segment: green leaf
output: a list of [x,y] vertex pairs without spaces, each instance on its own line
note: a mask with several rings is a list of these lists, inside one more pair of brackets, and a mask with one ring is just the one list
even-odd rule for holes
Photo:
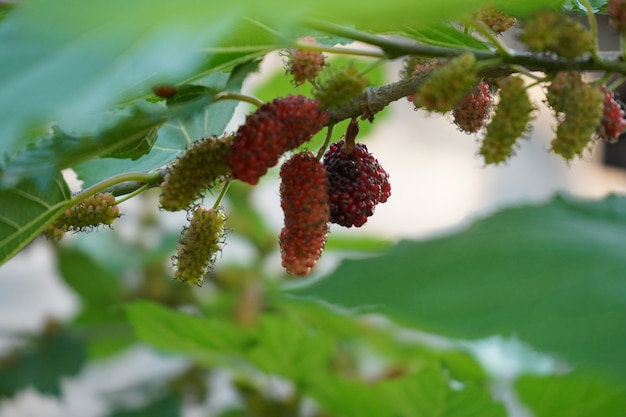
[[477,222],[462,233],[430,241],[402,242],[384,255],[368,259],[347,260],[331,275],[296,293],[343,306],[381,313],[426,331],[456,338],[483,338],[494,334],[515,335],[542,351],[560,355],[577,366],[599,368],[626,379],[626,328],[620,323],[626,313],[626,280],[623,273],[626,263],[622,249],[626,244],[626,202],[625,198],[611,197],[603,201],[577,201],[558,198],[543,206],[509,209]]
[[51,180],[53,186],[43,190],[32,182],[24,181],[13,187],[6,189],[0,189],[0,265],[6,261],[23,248],[43,231],[46,226],[64,211],[71,197],[71,193],[61,174],[57,172]]
[[[569,11],[574,11],[582,13],[586,13],[586,9],[582,2],[578,0],[567,0],[563,6],[563,9]],[[598,13],[602,11],[606,11],[608,3],[608,0],[588,0],[594,13]]]
[[228,322],[215,318],[208,318],[192,316],[171,310],[154,303],[141,301],[130,304],[126,307],[126,312],[138,339],[165,351],[182,353],[213,365],[217,355],[235,354],[241,351],[251,343],[250,335]]
[[[175,159],[180,153],[186,149],[190,142],[212,135],[219,135],[223,133],[234,112],[238,102],[231,100],[216,102],[202,108],[197,113],[183,114],[184,117],[172,117],[159,129],[158,138],[150,153],[134,161],[105,158],[92,160],[73,167],[79,178],[84,181],[83,187],[87,187],[112,176],[125,172],[147,172],[165,165]],[[217,72],[195,83],[214,91],[222,91],[227,88],[232,92],[239,92],[242,80],[231,82],[231,77],[225,73]],[[178,111],[175,105],[169,112]],[[193,102],[187,106],[194,106]]]
[[60,377],[76,375],[80,370],[85,360],[85,355],[82,343],[68,333],[57,332],[50,334],[44,335],[34,340],[23,349],[15,351],[7,357],[0,358],[0,396],[11,396],[17,392],[31,386],[43,394],[60,395]]
[[622,417],[626,408],[626,385],[617,381],[595,375],[575,373],[569,375],[561,376],[525,376],[518,381],[516,387],[521,401],[531,408],[536,417]]
[[[147,140],[152,141],[155,130],[168,120],[191,116],[203,110],[212,100],[212,96],[207,95],[191,102],[183,104],[167,109],[160,105],[150,105],[143,108],[138,106],[132,110],[132,115],[116,119],[114,125],[92,136],[88,135],[75,136],[65,133],[59,128],[53,128],[54,135],[50,139],[44,140],[20,152],[6,163],[5,170],[5,182],[25,177],[37,181],[40,186],[45,187],[49,186],[49,172],[70,167],[103,155],[111,155],[120,156],[119,152],[128,153],[130,148],[142,147],[141,143]],[[140,149],[136,149],[132,156],[137,156]],[[147,142],[148,147],[153,147]],[[143,148],[147,149],[144,143]]]
[[486,389],[469,386],[456,390],[450,387],[450,382],[442,370],[431,367],[422,370],[415,375],[403,378],[367,384],[335,376],[329,377],[322,383],[311,386],[312,396],[323,408],[343,417],[385,417],[408,416],[448,417],[504,417],[506,413],[502,405],[493,402],[490,394]]
[[144,155],[149,153],[158,137],[158,126],[155,126],[141,134],[131,136],[123,146],[116,147],[116,149],[108,153],[102,155],[102,157],[106,157],[124,159],[130,159],[134,161]]
[[480,50],[488,50],[489,48],[486,44],[471,36],[460,31],[451,24],[446,22],[410,27],[405,29],[404,34],[410,38],[427,45],[444,47]]

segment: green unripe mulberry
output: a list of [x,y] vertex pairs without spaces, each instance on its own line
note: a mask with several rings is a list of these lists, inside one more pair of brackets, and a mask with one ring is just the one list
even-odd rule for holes
[[469,53],[465,53],[455,58],[450,60],[440,67],[434,70],[432,74],[427,77],[420,87],[417,93],[414,97],[414,104],[418,107],[423,107],[427,110],[441,113],[445,113],[453,109],[460,100],[470,93],[478,82],[475,56]]
[[578,72],[559,72],[555,76],[547,90],[546,96],[549,105],[555,112],[555,116],[559,122],[556,133],[556,137],[551,141],[552,151],[569,161],[583,152],[590,142],[601,123],[604,107],[604,95],[600,88],[585,83]]
[[62,238],[65,232],[70,231],[74,232],[89,231],[101,225],[111,225],[120,215],[119,207],[116,205],[115,198],[111,193],[99,193],[91,196],[80,203],[66,209],[64,213],[51,225],[43,232],[48,236],[56,240]]
[[169,167],[168,172],[161,185],[160,203],[163,209],[170,211],[177,211],[186,209],[196,200],[202,196],[205,190],[214,186],[216,182],[230,173],[227,161],[229,146],[233,136],[223,136],[219,138],[215,137],[205,138],[192,143],[188,149]]
[[525,133],[531,118],[531,114],[534,109],[525,88],[523,78],[516,76],[511,76],[499,81],[499,93],[500,99],[491,122],[486,126],[486,134],[480,149],[480,153],[484,158],[486,164],[497,164],[506,161],[513,153],[517,139]]
[[225,217],[224,213],[218,209],[205,209],[199,206],[194,209],[189,218],[189,226],[184,228],[180,238],[177,254],[173,259],[176,267],[175,276],[177,280],[188,284],[201,286],[205,274],[214,263],[216,255],[221,248],[224,233]]
[[580,23],[564,15],[553,10],[544,10],[537,13],[525,23],[520,39],[531,51],[542,52],[553,52],[565,58],[572,59],[594,50],[594,42],[592,34]]

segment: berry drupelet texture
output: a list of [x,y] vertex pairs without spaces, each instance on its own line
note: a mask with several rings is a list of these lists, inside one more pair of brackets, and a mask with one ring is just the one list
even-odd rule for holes
[[477,70],[475,65],[476,59],[474,55],[469,53],[465,53],[448,61],[443,65],[435,69],[425,80],[420,87],[417,93],[413,97],[413,101],[416,107],[422,107],[429,111],[445,113],[453,109],[460,100],[468,94],[477,83]]
[[479,85],[469,94],[464,97],[453,109],[454,123],[463,131],[467,133],[476,133],[483,127],[488,117],[493,100],[488,84],[482,80]]
[[598,127],[596,133],[598,137],[609,142],[615,142],[626,128],[626,124],[625,115],[623,110],[619,103],[615,100],[614,93],[602,86],[600,91],[604,94],[603,105],[603,113],[600,125]]
[[[308,49],[292,48],[287,51],[288,59],[286,63],[286,69],[288,73],[292,75],[294,84],[298,86],[305,84],[307,81],[312,82],[315,80],[322,70],[325,64],[325,57],[321,52]],[[308,36],[301,39],[303,43],[316,44],[316,38]]]
[[48,227],[44,232],[48,237],[58,240],[63,237],[64,233],[70,231],[74,232],[89,231],[101,225],[111,225],[120,215],[119,207],[115,203],[115,197],[110,193],[99,193],[91,196],[82,202],[66,209],[62,215],[57,218],[55,222]]
[[566,160],[570,160],[581,155],[588,146],[601,123],[604,109],[603,99],[604,95],[600,89],[584,82],[580,73],[576,72],[559,72],[554,77],[546,93],[547,102],[554,111],[558,124],[556,131],[556,136],[551,142],[551,149]]
[[330,218],[331,222],[347,227],[359,227],[366,223],[369,216],[373,215],[375,206],[380,203],[386,202],[391,192],[388,173],[382,168],[377,159],[372,156],[365,145],[357,143],[350,153],[346,152],[344,141],[343,140],[331,145],[329,149],[324,156],[324,164],[328,177],[328,188],[330,207]]
[[284,214],[284,226],[280,235],[280,249],[283,267],[292,275],[304,276],[310,272],[321,255],[328,231],[328,224],[330,217],[327,176],[324,167],[311,152],[295,154],[281,166],[280,176],[281,180],[280,190],[281,204]]
[[190,285],[202,285],[204,274],[212,267],[216,255],[221,248],[224,233],[225,217],[224,213],[218,209],[207,209],[197,206],[189,216],[189,226],[184,228],[180,238],[177,254],[173,259],[176,268],[175,277],[178,281],[184,282]]
[[268,169],[276,165],[284,152],[295,149],[312,138],[328,121],[328,113],[319,110],[319,102],[300,95],[292,95],[276,99],[262,106],[255,112],[247,116],[245,123],[239,127],[230,146],[228,154],[228,162],[233,178],[255,185]]
[[186,151],[170,166],[161,186],[160,204],[162,208],[168,211],[177,211],[187,209],[194,201],[202,196],[205,190],[215,185],[217,181],[226,177],[230,171],[227,162],[227,156],[232,136],[226,135],[221,137],[208,137],[192,143]]
[[486,133],[479,152],[484,158],[485,164],[498,164],[506,161],[513,153],[517,141],[526,131],[531,118],[531,114],[534,109],[526,91],[523,79],[517,76],[511,76],[499,81],[499,93],[500,99],[492,119],[486,128]]

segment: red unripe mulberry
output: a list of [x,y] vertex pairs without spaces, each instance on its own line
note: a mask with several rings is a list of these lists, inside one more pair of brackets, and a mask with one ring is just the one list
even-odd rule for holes
[[280,237],[280,248],[282,264],[290,274],[303,276],[309,273],[321,255],[326,239],[330,214],[327,190],[328,186],[326,172],[323,166],[310,151],[295,155],[282,165],[280,173],[281,181],[280,190],[281,204],[284,214],[284,225]]
[[603,113],[601,123],[598,127],[596,132],[599,137],[609,142],[615,142],[622,133],[626,127],[626,123],[624,111],[616,100],[612,91],[606,89],[606,87],[602,86],[601,90],[604,95],[603,104]]
[[328,112],[319,112],[319,105],[317,101],[300,95],[293,95],[282,98],[278,98],[261,106],[258,110],[247,117],[245,123],[239,127],[231,144],[228,155],[228,163],[233,177],[253,185],[257,183],[270,167],[275,166],[283,153],[296,148],[308,141],[328,122]]

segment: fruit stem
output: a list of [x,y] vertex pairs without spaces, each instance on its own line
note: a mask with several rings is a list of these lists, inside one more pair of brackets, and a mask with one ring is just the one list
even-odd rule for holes
[[359,74],[360,76],[364,76],[369,72],[386,63],[387,61],[386,59],[382,58],[376,60],[362,70]]
[[213,97],[213,101],[215,102],[223,100],[235,100],[245,102],[253,105],[257,107],[261,107],[264,103],[263,101],[255,97],[249,95],[227,91],[223,91],[218,93]]
[[132,193],[139,189],[150,186],[160,181],[162,177],[160,172],[155,171],[148,173],[126,173],[117,175],[104,180],[74,195],[72,199],[67,202],[73,205],[79,204],[91,196],[101,192],[110,192],[115,195],[119,195],[123,193],[116,193],[115,186],[122,184],[122,183],[133,182],[141,183],[140,187],[128,192]]
[[487,25],[482,22],[478,21],[474,21],[469,19],[464,19],[463,22],[466,26],[471,27],[486,38],[496,49],[500,55],[507,58],[511,58],[513,55],[509,49],[493,32]]
[[299,41],[294,41],[294,48],[310,50],[320,52],[325,52],[335,54],[358,56],[366,57],[379,58],[385,58],[386,55],[382,51],[361,50],[352,48],[342,47],[331,47],[315,43]]
[[621,76],[618,78],[609,84],[608,84],[606,88],[611,91],[618,87],[626,81],[626,76]]
[[588,20],[590,30],[593,39],[594,45],[592,53],[594,60],[600,61],[601,57],[599,56],[598,47],[598,30],[597,23],[594,12],[589,0],[580,0],[580,2],[585,8]]
[[150,184],[146,183],[141,186],[135,190],[125,195],[121,198],[116,200],[115,204],[120,204],[132,198],[146,190],[150,187]]
[[215,202],[213,205],[213,210],[217,210],[230,185],[231,184],[231,180],[226,180],[228,181],[225,181]]
[[319,150],[316,156],[317,160],[321,160],[327,148],[330,143],[332,137],[332,133],[335,125],[333,124],[329,124],[331,125],[328,125],[326,136],[323,144]]
[[347,155],[351,155],[354,150],[356,145],[355,141],[358,134],[359,130],[358,122],[356,117],[353,117],[350,122],[346,131],[345,139],[345,143],[343,148],[343,152]]
[[511,65],[511,69],[515,70],[521,74],[526,76],[538,82],[542,82],[545,81],[545,77],[538,76],[532,73],[533,72],[524,67],[520,65]]

